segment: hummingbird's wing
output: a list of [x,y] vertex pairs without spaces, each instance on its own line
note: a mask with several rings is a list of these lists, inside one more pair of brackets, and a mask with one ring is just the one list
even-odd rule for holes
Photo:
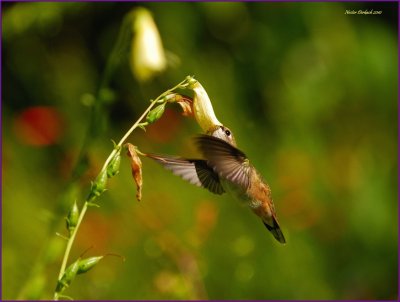
[[208,166],[205,160],[187,159],[176,157],[171,156],[150,154],[145,155],[155,160],[161,164],[167,169],[171,171],[175,174],[195,185],[206,188],[211,192],[217,194],[222,194],[225,192],[220,182],[218,174],[213,171],[212,167]]
[[222,177],[238,185],[247,190],[250,185],[251,169],[252,169],[245,154],[241,151],[223,140],[209,135],[201,135],[196,138],[196,143],[200,150],[207,160],[208,164],[213,167],[216,172]]

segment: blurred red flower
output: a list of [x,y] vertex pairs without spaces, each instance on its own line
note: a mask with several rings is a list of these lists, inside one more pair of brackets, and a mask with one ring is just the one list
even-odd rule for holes
[[51,145],[57,142],[61,136],[62,130],[62,118],[58,111],[51,107],[38,106],[36,107],[31,107],[23,111],[15,118],[14,125],[14,130],[18,138],[25,144],[33,146],[44,146]]

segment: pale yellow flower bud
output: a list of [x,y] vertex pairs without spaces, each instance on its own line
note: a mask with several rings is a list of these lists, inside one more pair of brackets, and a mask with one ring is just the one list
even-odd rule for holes
[[193,84],[192,83],[191,88],[194,92],[193,105],[195,118],[200,127],[207,133],[211,133],[218,127],[223,125],[218,121],[215,115],[211,102],[207,93],[203,87],[199,82],[197,82]]
[[138,8],[133,13],[133,36],[131,48],[131,68],[134,75],[139,81],[146,81],[148,80],[158,73],[162,71],[166,68],[166,59],[160,35],[150,12],[144,8]]

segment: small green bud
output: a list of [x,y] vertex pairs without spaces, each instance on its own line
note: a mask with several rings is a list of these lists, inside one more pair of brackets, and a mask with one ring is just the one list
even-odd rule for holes
[[149,124],[153,123],[159,119],[160,119],[163,114],[165,110],[165,103],[163,103],[151,110],[147,115],[146,120]]
[[79,210],[77,205],[75,201],[70,210],[67,216],[66,220],[67,228],[71,235],[76,226],[78,221],[79,215]]
[[94,183],[92,183],[91,191],[89,195],[89,200],[92,200],[95,196],[97,197],[101,195],[105,190],[107,183],[107,169],[104,169],[97,177]]
[[169,94],[162,98],[163,101],[169,102],[171,103],[179,101],[182,97],[180,94],[172,93],[170,94]]
[[119,149],[110,162],[107,167],[107,175],[109,179],[119,173],[119,169],[121,160],[121,149],[120,151]]
[[94,267],[104,256],[98,256],[94,257],[90,257],[79,261],[77,274],[80,274],[85,273]]
[[198,82],[193,76],[187,76],[185,80],[187,82],[184,84],[185,88],[193,89],[194,85]]
[[64,291],[71,284],[78,272],[79,266],[79,259],[76,261],[67,268],[64,273],[62,277],[58,280],[56,288],[56,293],[60,293]]
[[145,127],[150,123],[144,122],[142,123],[140,123],[137,125],[138,127],[139,128],[146,132],[146,128]]

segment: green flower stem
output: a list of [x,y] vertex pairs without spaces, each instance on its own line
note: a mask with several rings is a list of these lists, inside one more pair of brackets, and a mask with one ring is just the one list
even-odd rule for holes
[[[117,152],[122,146],[131,133],[137,128],[141,121],[145,119],[148,113],[158,102],[177,89],[182,88],[186,88],[190,82],[194,78],[188,77],[180,83],[174,87],[166,91],[159,96],[154,100],[152,100],[149,106],[139,118],[125,134],[114,148],[106,160],[99,174],[106,170],[108,165]],[[85,215],[89,205],[97,198],[94,194],[89,200],[89,196],[84,203],[82,208],[77,222],[75,227],[71,233],[69,238],[67,244],[63,258],[58,278],[59,281],[63,277],[69,257],[70,252],[80,225]],[[61,293],[55,292],[54,296],[54,300],[58,300]]]
[[[87,149],[100,132],[95,126],[102,117],[106,104],[101,96],[102,91],[108,88],[110,79],[116,68],[120,65],[124,58],[124,54],[128,52],[130,40],[131,40],[131,14],[128,14],[124,19],[123,23],[120,29],[117,41],[108,57],[105,69],[102,74],[100,84],[94,96],[94,102],[91,106],[88,125],[84,139],[74,167],[71,174],[71,178],[68,182],[65,192],[68,192],[70,187],[76,182],[86,169],[86,165],[85,161],[87,153]],[[38,275],[42,274],[46,264],[44,260],[34,262],[36,263],[30,275],[18,294],[18,300],[35,299],[39,299],[39,296],[30,297],[28,293],[30,285]],[[57,227],[54,220],[50,222],[50,233],[55,233],[51,230]],[[46,251],[49,247],[48,246],[43,249],[39,258],[42,259],[45,257]],[[56,211],[61,211],[64,206],[60,203]]]

